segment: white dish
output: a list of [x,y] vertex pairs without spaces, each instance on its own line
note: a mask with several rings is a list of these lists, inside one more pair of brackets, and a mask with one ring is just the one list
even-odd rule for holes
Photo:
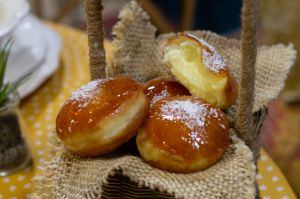
[[10,36],[13,40],[13,45],[11,51],[8,61],[7,70],[5,76],[5,82],[9,81],[10,82],[14,82],[26,75],[31,73],[41,65],[45,57],[47,49],[47,45],[48,45],[43,32],[43,28],[40,22],[35,18],[29,16],[24,19],[20,25],[16,27],[16,28]]
[[14,29],[26,15],[29,11],[30,7],[28,2],[26,1],[28,0],[0,0],[0,39],[4,36],[6,35]]
[[[58,33],[55,32],[49,28],[38,22],[40,25],[43,36],[44,35],[47,46],[48,51],[47,52],[45,58],[43,62],[38,69],[36,69],[27,81],[19,88],[19,92],[21,97],[22,98],[26,97],[34,91],[55,72],[59,65],[60,53],[62,42],[60,37]],[[27,20],[32,21],[37,20],[37,18],[31,15],[27,16]]]

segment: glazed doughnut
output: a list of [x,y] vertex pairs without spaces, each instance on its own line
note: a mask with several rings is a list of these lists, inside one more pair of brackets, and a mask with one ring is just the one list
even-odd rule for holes
[[176,37],[169,40],[165,46],[163,51],[164,57],[163,57],[165,64],[169,67],[171,72],[177,80],[189,90],[192,95],[200,97],[212,104],[222,108],[227,108],[235,103],[237,96],[237,83],[230,70],[217,51],[210,45],[202,39],[195,36],[195,35],[187,33],[181,33]]
[[144,86],[144,92],[147,96],[150,101],[150,103],[151,105],[157,101],[166,97],[175,96],[186,95],[190,95],[189,91],[183,86],[178,82],[173,79],[167,78],[157,78],[159,79],[154,79],[147,82]]
[[149,102],[146,96],[143,92],[143,87],[131,79],[123,78],[113,78],[93,81],[83,86],[78,90],[74,92],[70,98],[65,103],[58,114],[56,121],[56,132],[58,136],[62,141],[67,149],[82,156],[94,156],[109,153],[136,135],[138,129],[144,120],[149,108]]
[[150,111],[144,125],[139,132],[137,136],[137,143],[138,149],[143,159],[151,165],[158,168],[176,172],[185,173],[194,172],[205,169],[217,162],[223,155],[229,144],[229,134],[228,132],[229,124],[224,113],[218,108],[216,108],[200,98],[191,96],[179,96],[175,97],[168,97],[160,100],[151,106]]

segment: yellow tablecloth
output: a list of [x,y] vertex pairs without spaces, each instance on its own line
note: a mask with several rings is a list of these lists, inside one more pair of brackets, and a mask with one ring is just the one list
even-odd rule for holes
[[[88,60],[88,47],[86,34],[82,32],[63,26],[55,24],[48,24],[62,36],[63,44],[60,66],[56,73],[40,87],[37,91],[22,102],[21,107],[21,112],[27,126],[27,137],[31,150],[33,158],[33,168],[27,168],[13,175],[6,177],[0,177],[0,199],[21,199],[30,197],[32,183],[31,179],[34,175],[38,166],[42,163],[50,159],[50,154],[51,146],[48,142],[49,136],[49,132],[54,131],[56,115],[60,107],[73,91],[85,83],[89,81]],[[259,185],[260,193],[263,199],[277,198],[284,199],[295,199],[296,197],[282,173],[264,150],[261,150],[261,159],[258,164],[259,172],[257,176],[257,180]],[[104,46],[109,50],[109,43]]]

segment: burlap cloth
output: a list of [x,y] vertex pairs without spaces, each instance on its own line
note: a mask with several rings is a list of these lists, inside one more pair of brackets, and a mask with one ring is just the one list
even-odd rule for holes
[[[164,171],[154,168],[143,162],[139,156],[130,153],[123,148],[108,156],[93,158],[82,158],[61,148],[54,159],[40,168],[41,174],[35,178],[35,187],[34,198],[146,198],[185,198],[189,199],[196,198],[255,198],[255,180],[256,168],[253,162],[253,154],[243,141],[236,136],[234,130],[231,128],[231,145],[219,162],[206,170],[191,174],[177,174]],[[120,20],[114,29],[115,38],[113,41],[114,51],[107,64],[106,71],[107,77],[120,76],[128,76],[141,82],[160,76],[171,76],[161,61],[161,46],[166,38],[174,36],[174,34],[164,35],[156,37],[156,29],[150,22],[148,16],[136,2],[132,1],[120,12]],[[283,87],[285,80],[290,68],[295,61],[296,53],[292,45],[286,46],[281,44],[270,47],[264,46],[259,47],[256,66],[255,95],[254,113],[267,105],[268,101],[275,98]],[[192,32],[202,37],[217,49],[231,69],[238,79],[241,56],[239,41],[225,38],[206,31],[197,31]],[[232,108],[230,117],[234,118],[234,108]],[[255,120],[256,124],[262,122]]]

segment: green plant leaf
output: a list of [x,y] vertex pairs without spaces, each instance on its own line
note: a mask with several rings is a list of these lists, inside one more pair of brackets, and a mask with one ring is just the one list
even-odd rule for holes
[[9,39],[0,50],[0,87],[1,89],[4,84],[4,78],[6,70],[7,65],[7,61],[9,56],[12,44],[12,39]]
[[7,91],[7,95],[9,95],[13,93],[29,78],[31,74],[27,74],[29,75],[24,76],[15,82],[11,83],[10,86],[9,86]]
[[7,84],[6,84],[1,88],[0,93],[0,106],[2,106],[5,102],[7,98],[8,95],[7,94],[9,87],[10,86],[8,82]]
[[9,39],[0,49],[0,106],[1,106],[5,103],[8,98],[8,96],[12,94],[17,91],[18,88],[27,80],[30,75],[30,74],[27,75],[21,78],[15,82],[11,83],[4,83],[5,71],[6,73],[7,66],[7,62],[10,52],[12,45],[12,39]]

